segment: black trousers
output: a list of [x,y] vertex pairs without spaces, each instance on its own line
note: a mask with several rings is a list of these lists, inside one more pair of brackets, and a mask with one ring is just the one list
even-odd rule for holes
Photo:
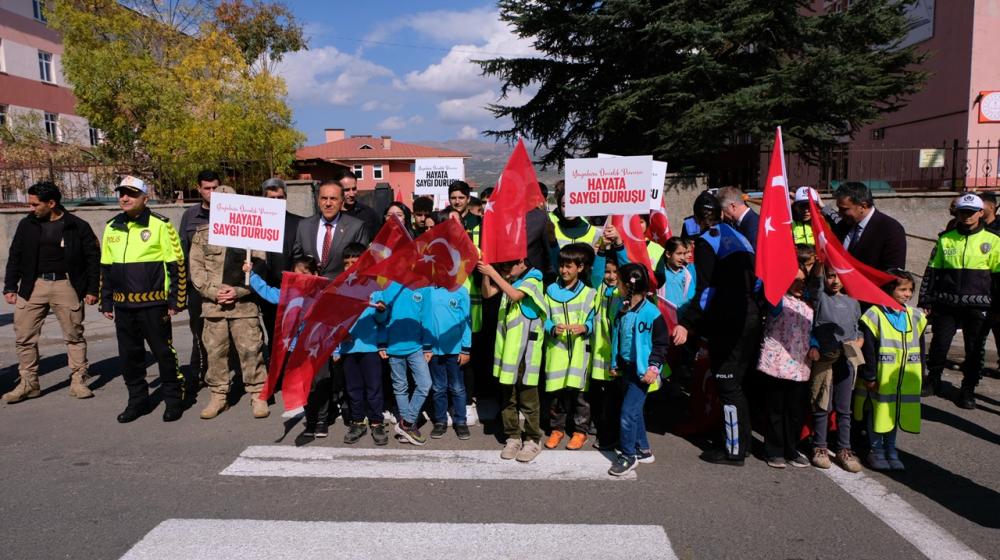
[[591,416],[597,432],[598,441],[603,445],[617,444],[619,440],[621,409],[624,397],[622,377],[606,380],[591,380],[589,390],[589,401],[591,405]]
[[[189,372],[191,378],[189,383],[196,384],[205,379],[208,365],[206,350],[201,340],[204,322],[202,315],[202,298],[199,292],[191,286],[188,292],[188,303],[189,325],[192,335],[192,345]],[[187,387],[196,392],[199,386]]]
[[145,343],[148,345],[158,364],[163,402],[168,406],[180,406],[185,394],[184,376],[180,370],[176,353],[172,345],[171,320],[165,305],[137,309],[115,308],[115,323],[120,359],[123,363],[123,376],[128,392],[128,407],[139,407],[149,396],[145,362]]
[[927,358],[928,375],[939,378],[945,366],[948,351],[958,328],[962,329],[964,342],[963,379],[962,388],[974,388],[979,382],[984,363],[985,347],[991,324],[986,310],[962,308],[938,305],[933,308],[930,318],[933,334]]
[[743,386],[745,375],[753,365],[759,351],[761,325],[756,305],[748,305],[742,321],[737,320],[738,313],[730,314],[729,321],[714,321],[711,330],[707,331],[711,370],[716,383],[723,410],[723,426],[720,434],[727,454],[731,459],[749,456],[752,438],[749,405]]
[[[551,401],[549,409],[550,423],[550,429],[571,433],[580,432],[589,434],[591,426],[591,407],[585,391],[573,388],[565,388],[550,394]],[[568,418],[572,414],[572,423],[568,424]],[[568,426],[572,426],[573,430],[567,430]]]
[[346,388],[350,410],[351,422],[361,422],[367,417],[369,425],[379,424],[383,422],[384,397],[382,381],[382,365],[380,355],[376,352],[365,353],[345,354],[342,358]]
[[273,350],[273,338],[276,319],[277,306],[258,298],[258,305],[260,309],[262,321],[267,343],[267,355],[270,356]]
[[333,383],[330,360],[326,360],[314,376],[305,407],[305,415],[306,423],[314,425],[318,422],[329,424],[336,418],[336,411],[331,411],[333,404]]
[[762,374],[762,383],[766,407],[766,423],[764,433],[764,441],[765,453],[768,458],[782,458],[790,460],[796,458],[798,453],[796,448],[804,421],[804,394],[809,383],[776,378]]

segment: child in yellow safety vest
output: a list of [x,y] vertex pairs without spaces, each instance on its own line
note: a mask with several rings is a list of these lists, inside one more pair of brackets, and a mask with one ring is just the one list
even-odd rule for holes
[[[544,291],[541,272],[529,267],[523,259],[515,261],[499,263],[494,267],[481,261],[477,267],[483,278],[482,285],[483,298],[489,299],[502,293],[494,352],[493,374],[499,381],[501,396],[501,416],[506,442],[500,458],[507,460],[514,459],[524,463],[532,461],[541,451],[540,404],[538,386],[543,347],[545,312]],[[519,415],[524,416],[524,429],[520,426]]]
[[585,285],[582,279],[594,259],[594,250],[587,243],[571,243],[560,248],[558,265],[559,281],[549,285],[545,292],[546,318],[544,325],[545,335],[545,391],[552,394],[549,415],[551,434],[544,446],[549,449],[555,449],[568,433],[568,416],[572,415],[572,436],[567,446],[568,450],[579,450],[586,442],[591,426],[591,410],[586,393],[587,383],[591,362],[591,337],[594,327],[595,290]]
[[921,409],[920,400],[922,376],[925,365],[925,348],[923,336],[927,321],[923,312],[906,304],[912,296],[915,283],[912,275],[905,271],[895,269],[888,271],[898,278],[883,287],[904,309],[899,311],[881,306],[872,306],[861,317],[860,328],[863,339],[862,352],[865,363],[859,367],[853,407],[854,420],[866,420],[870,449],[866,462],[874,470],[906,470],[899,458],[896,443],[898,429],[919,434]]
[[588,394],[591,410],[592,421],[596,429],[598,440],[594,447],[600,450],[612,450],[618,447],[621,406],[623,397],[620,378],[611,377],[612,345],[612,331],[615,319],[621,306],[622,300],[618,287],[618,263],[614,251],[599,253],[594,265],[601,270],[601,280],[597,282],[596,269],[594,275],[594,284],[597,290],[593,323],[591,379]]

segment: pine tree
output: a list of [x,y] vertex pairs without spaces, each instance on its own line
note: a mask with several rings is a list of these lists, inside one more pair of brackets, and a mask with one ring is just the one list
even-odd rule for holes
[[512,127],[488,132],[507,141],[523,134],[549,150],[539,158],[542,165],[560,165],[566,157],[594,156],[598,152],[652,155],[670,162],[672,170],[698,168],[735,145],[770,138],[776,125],[783,125],[788,147],[813,155],[843,140],[880,116],[904,106],[906,97],[918,91],[926,75],[914,69],[924,56],[914,47],[898,48],[907,31],[906,8],[911,2],[896,0],[858,0],[849,10],[836,13],[814,13],[809,0],[500,0],[501,17],[522,37],[531,39],[541,55],[536,58],[501,58],[479,61],[484,73],[501,78],[504,92],[536,91],[531,99],[519,107],[497,103],[490,107],[496,117],[509,117]]

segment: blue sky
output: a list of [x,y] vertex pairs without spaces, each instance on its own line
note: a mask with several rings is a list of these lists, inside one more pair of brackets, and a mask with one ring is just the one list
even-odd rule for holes
[[[480,131],[501,126],[483,106],[499,99],[499,80],[480,76],[478,68],[469,59],[535,54],[529,43],[514,36],[497,16],[495,2],[424,0],[417,2],[379,0],[322,2],[301,0],[286,2],[298,19],[304,24],[310,50],[286,55],[278,71],[286,79],[296,127],[307,135],[309,145],[323,142],[324,128],[346,128],[348,134],[386,134],[402,140],[443,140],[455,138],[482,138]],[[514,95],[509,102],[522,102],[527,94]]]

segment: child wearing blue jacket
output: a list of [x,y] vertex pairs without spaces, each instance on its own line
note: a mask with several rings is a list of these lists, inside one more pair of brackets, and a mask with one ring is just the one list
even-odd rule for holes
[[[387,314],[378,320],[384,324],[384,336],[379,345],[379,355],[389,361],[393,386],[399,412],[399,420],[394,428],[398,440],[420,446],[426,444],[426,436],[422,436],[417,426],[417,419],[425,402],[432,384],[428,363],[429,358],[423,351],[426,331],[421,324],[429,288],[413,290],[394,282],[383,291],[381,301],[387,307]],[[414,388],[411,396],[408,372],[413,376]]]
[[[383,421],[384,397],[383,393],[382,364],[379,354],[379,343],[384,337],[383,326],[387,308],[381,301],[383,293],[376,291],[371,294],[368,307],[359,317],[351,328],[347,337],[333,355],[333,360],[342,364],[350,412],[350,426],[344,438],[344,444],[354,444],[364,437],[370,426],[372,438],[375,444],[380,446],[388,444],[388,438]],[[352,243],[344,248],[344,264],[345,270],[354,264],[365,250],[364,244]]]
[[463,372],[461,368],[469,362],[472,335],[471,330],[470,297],[467,287],[461,286],[453,292],[439,286],[426,288],[426,299],[423,306],[424,346],[424,355],[429,361],[433,393],[433,428],[429,437],[436,439],[442,438],[447,432],[450,394],[453,425],[457,437],[461,440],[469,439],[471,434],[467,424],[466,411],[467,400]]
[[628,263],[619,268],[619,287],[623,300],[612,334],[612,376],[622,376],[625,387],[625,392],[620,421],[620,454],[608,472],[614,476],[622,476],[635,469],[638,462],[650,463],[655,461],[647,439],[643,412],[647,392],[658,387],[661,367],[665,360],[669,344],[669,336],[666,324],[657,306],[645,298],[649,288],[649,278],[645,266],[635,263]]

